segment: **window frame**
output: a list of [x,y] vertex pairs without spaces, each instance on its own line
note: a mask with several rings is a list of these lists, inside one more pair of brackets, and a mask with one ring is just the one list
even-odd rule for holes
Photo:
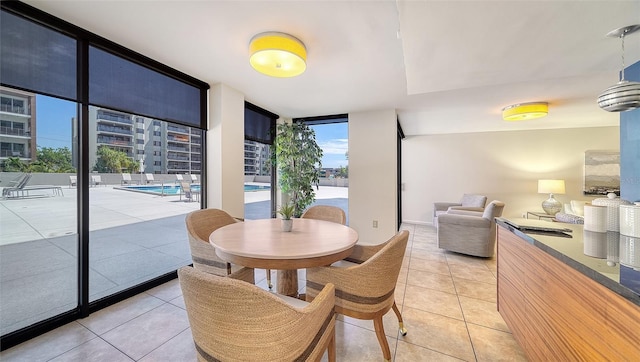
[[[74,309],[40,321],[30,326],[0,336],[0,347],[4,350],[70,322],[87,316],[91,313],[164,283],[177,277],[177,272],[168,273],[96,301],[89,303],[89,176],[90,172],[89,157],[82,155],[82,151],[89,149],[89,76],[89,47],[95,47],[163,75],[199,89],[199,125],[190,124],[171,119],[162,120],[207,131],[207,103],[209,85],[204,82],[150,58],[24,3],[16,1],[1,1],[1,10],[73,39],[76,41],[76,92],[75,96],[63,96],[36,89],[27,89],[0,82],[3,86],[74,102],[78,105],[78,146],[81,151],[77,171],[78,268],[78,305]],[[206,138],[202,137],[200,146],[201,162],[201,183],[206,186]],[[201,191],[201,207],[206,208],[207,190],[204,186]],[[131,113],[132,111],[106,105],[105,108]]]

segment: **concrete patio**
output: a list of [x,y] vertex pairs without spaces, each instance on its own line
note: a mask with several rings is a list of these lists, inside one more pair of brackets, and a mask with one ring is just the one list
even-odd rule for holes
[[[77,305],[77,228],[76,189],[64,187],[64,196],[53,196],[45,191],[38,197],[0,200],[0,319],[1,333],[5,334],[71,309]],[[178,196],[160,196],[120,190],[108,186],[90,188],[90,287],[89,293],[91,302],[191,263],[184,221],[185,214],[200,208],[199,202],[186,202]],[[245,219],[269,217],[269,191],[245,192]],[[317,193],[317,203],[341,206],[347,211],[347,188],[321,186]]]

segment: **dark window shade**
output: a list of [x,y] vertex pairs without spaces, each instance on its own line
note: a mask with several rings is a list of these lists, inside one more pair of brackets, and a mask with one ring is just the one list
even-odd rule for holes
[[245,129],[245,139],[258,142],[265,144],[273,144],[274,135],[273,135],[275,123],[278,116],[274,114],[247,103],[245,103],[245,115],[244,119]]
[[343,123],[348,122],[348,114],[336,114],[338,115],[319,116],[313,117],[297,118],[293,118],[293,122],[300,122],[304,123],[308,125],[321,125],[328,124]]
[[0,79],[2,84],[8,86],[77,101],[76,55],[77,51],[76,40],[63,34],[7,12],[3,10],[0,15]]
[[131,113],[165,120],[199,128],[203,128],[201,117],[200,89],[95,47],[89,47],[89,104],[121,110]]

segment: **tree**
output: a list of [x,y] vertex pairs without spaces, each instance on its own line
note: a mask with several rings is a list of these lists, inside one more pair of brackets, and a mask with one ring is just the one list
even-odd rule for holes
[[348,166],[340,166],[340,167],[337,173],[337,176],[343,178],[348,178]]
[[5,172],[21,172],[26,170],[27,166],[26,164],[21,161],[19,157],[9,157],[3,162],[2,169]]
[[38,147],[36,161],[32,162],[29,167],[32,172],[68,173],[74,173],[75,169],[72,164],[72,155],[70,150],[66,147],[56,149],[47,147]]
[[107,146],[103,145],[98,148],[97,153],[98,158],[94,166],[93,171],[104,173],[119,173],[123,171],[131,172],[135,172],[137,164],[124,152],[112,149]]
[[28,172],[51,173],[75,173],[76,171],[72,164],[72,159],[71,152],[67,147],[59,148],[39,147],[36,154],[36,160],[29,163],[22,162],[18,157],[11,157],[4,161],[3,168],[4,172]]
[[319,176],[323,151],[316,142],[315,131],[304,123],[295,122],[278,124],[276,128],[277,132],[272,149],[272,161],[276,164],[278,171],[278,183],[281,189],[289,198],[289,202],[295,206],[294,217],[300,217],[302,213],[315,199],[314,186],[319,184]]

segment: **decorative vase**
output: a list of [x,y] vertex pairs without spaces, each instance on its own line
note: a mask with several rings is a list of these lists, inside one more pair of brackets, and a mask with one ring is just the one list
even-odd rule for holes
[[549,215],[553,215],[554,216],[559,212],[562,210],[562,205],[559,201],[555,199],[553,194],[551,193],[548,200],[543,201],[542,206],[543,210]]
[[293,223],[293,219],[282,219],[282,231],[287,232],[291,232]]

